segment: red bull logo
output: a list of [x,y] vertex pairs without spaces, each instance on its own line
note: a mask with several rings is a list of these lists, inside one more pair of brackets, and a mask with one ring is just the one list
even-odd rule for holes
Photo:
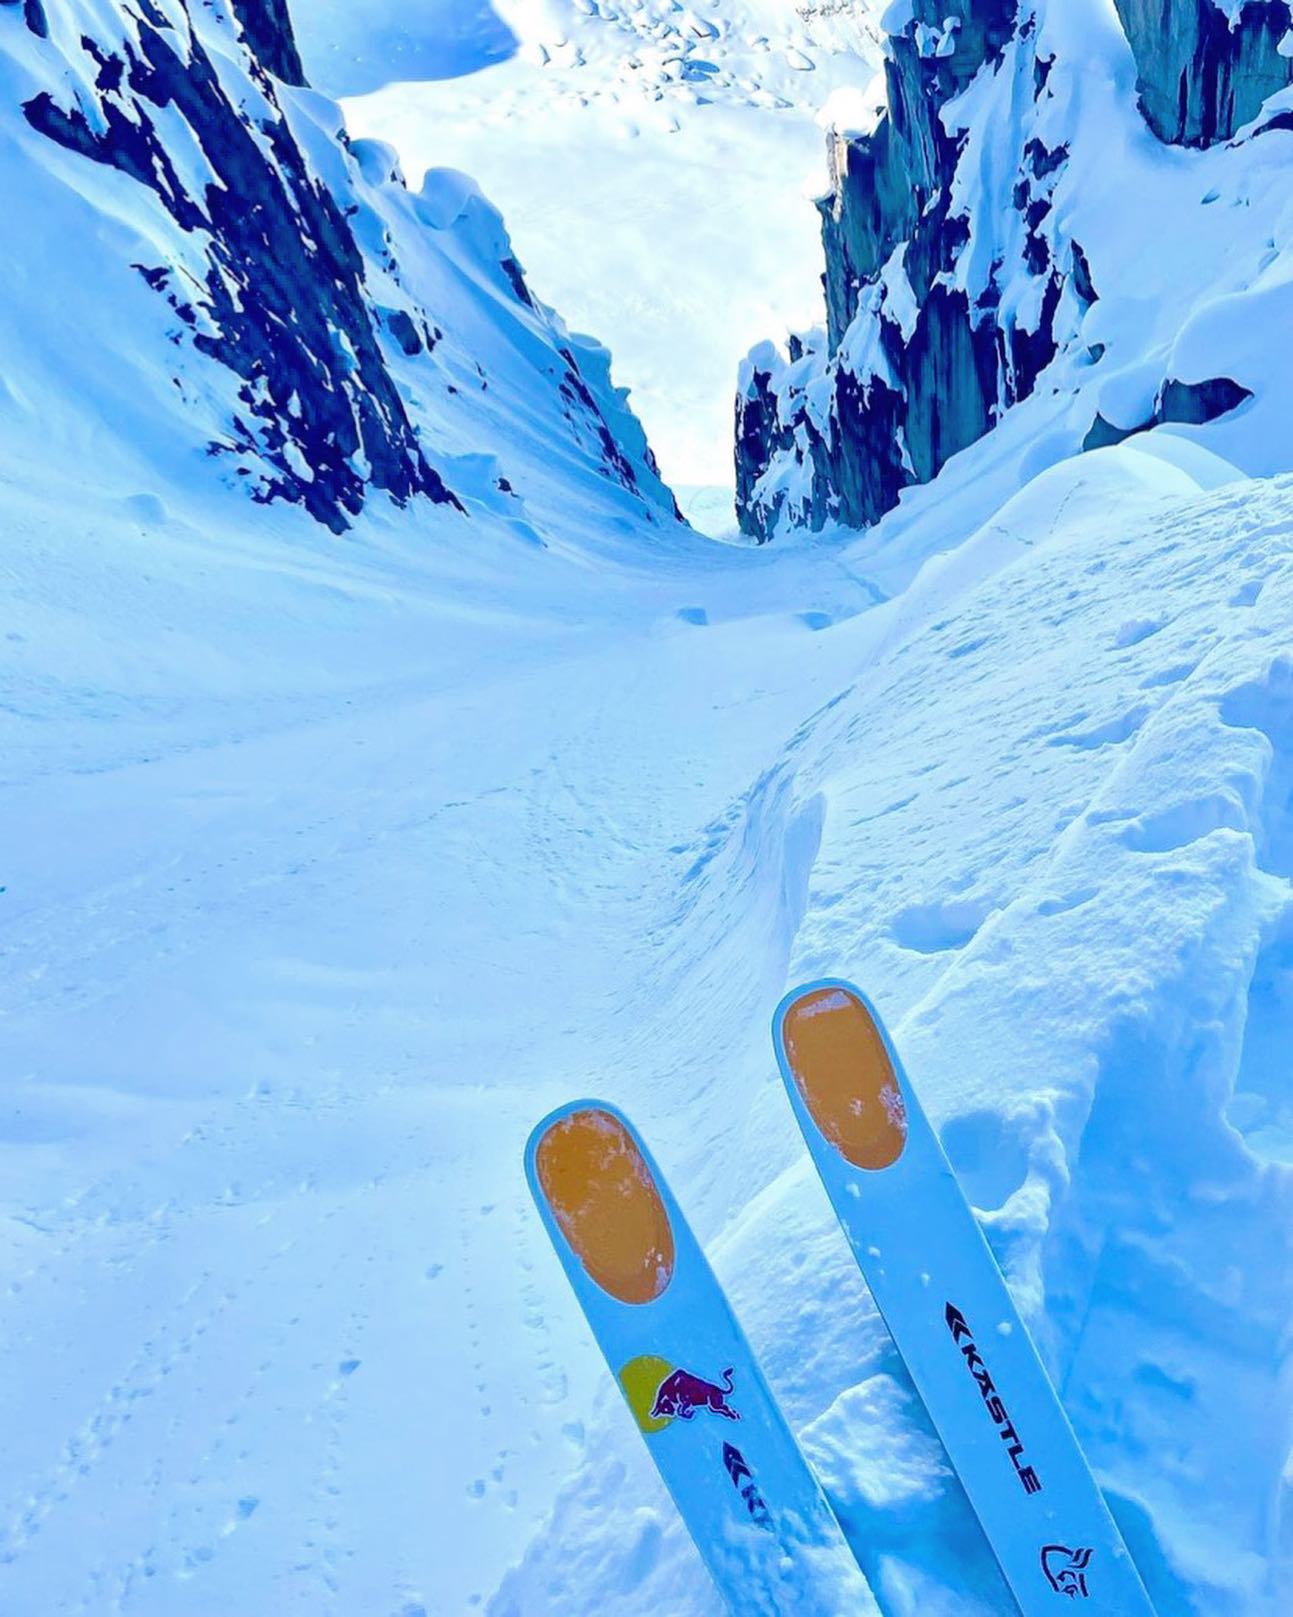
[[692,1419],[697,1409],[705,1409],[712,1413],[734,1421],[740,1419],[739,1413],[726,1401],[733,1389],[732,1368],[723,1371],[723,1385],[708,1381],[684,1369],[676,1369],[659,1385],[651,1412],[654,1418],[673,1417],[686,1420]]
[[732,1368],[725,1368],[719,1381],[710,1380],[684,1368],[674,1367],[658,1356],[644,1355],[629,1361],[620,1371],[619,1378],[627,1400],[642,1430],[647,1433],[661,1430],[674,1420],[692,1421],[699,1410],[732,1421],[740,1420],[740,1414],[729,1401],[734,1385]]
[[1071,1599],[1086,1599],[1089,1593],[1085,1573],[1093,1554],[1092,1548],[1071,1549],[1060,1545],[1048,1545],[1041,1552],[1042,1567],[1051,1589]]

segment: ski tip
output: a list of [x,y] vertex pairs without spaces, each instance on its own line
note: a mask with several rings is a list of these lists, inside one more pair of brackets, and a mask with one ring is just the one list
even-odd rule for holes
[[827,978],[793,989],[781,1002],[774,1018],[773,1033],[779,1064],[790,1091],[801,1101],[801,1122],[811,1122],[819,1135],[853,1166],[876,1171],[893,1165],[903,1153],[908,1133],[907,1114],[896,1063],[878,1017],[866,997],[849,982]]
[[618,1109],[595,1100],[568,1103],[541,1121],[532,1132],[526,1151],[527,1177],[556,1240],[558,1236],[587,1276],[601,1289],[620,1302],[639,1305],[656,1301],[673,1279],[676,1253],[673,1229],[654,1171],[632,1126]]

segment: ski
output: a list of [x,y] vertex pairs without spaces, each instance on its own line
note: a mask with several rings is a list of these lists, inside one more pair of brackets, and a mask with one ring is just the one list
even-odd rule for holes
[[653,1160],[627,1119],[612,1106],[585,1099],[560,1108],[535,1127],[526,1151],[527,1177],[546,1228],[595,1337],[654,1461],[719,1591],[734,1612],[775,1617],[791,1611],[828,1617],[877,1612],[871,1593],[819,1486],[762,1375],[724,1294]]
[[1151,1603],[994,1259],[880,1019],[864,996],[849,983],[828,978],[796,989],[781,1002],[774,1019],[774,1043],[788,1094],[815,1163],[871,1292],[972,1504],[1022,1614],[1045,1617],[1073,1602],[1098,1617],[1154,1617]]

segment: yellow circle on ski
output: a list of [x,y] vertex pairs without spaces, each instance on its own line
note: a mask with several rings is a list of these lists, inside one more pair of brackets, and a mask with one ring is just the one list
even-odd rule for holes
[[619,1372],[619,1378],[627,1401],[641,1430],[646,1433],[657,1432],[670,1424],[670,1417],[653,1415],[653,1408],[660,1385],[672,1372],[673,1366],[658,1356],[644,1355],[628,1361]]

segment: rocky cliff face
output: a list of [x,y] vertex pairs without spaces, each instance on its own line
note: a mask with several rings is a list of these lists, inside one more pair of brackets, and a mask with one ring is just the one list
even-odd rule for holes
[[[743,365],[736,401],[738,513],[743,531],[763,540],[782,526],[871,525],[895,505],[903,488],[926,481],[1034,392],[1059,355],[1091,371],[1110,345],[1082,341],[1088,314],[1099,300],[1131,295],[1139,265],[1098,250],[1107,223],[1099,208],[1123,133],[1143,146],[1147,138],[1135,91],[1158,138],[1203,145],[1230,136],[1288,82],[1289,7],[1284,0],[1235,8],[1233,27],[1209,0],[1117,0],[1126,33],[1093,0],[1069,0],[1064,12],[1050,0],[901,0],[889,8],[883,110],[872,128],[831,134],[830,187],[822,202],[827,327],[823,338],[798,338],[787,360],[765,343]],[[1179,377],[1162,372],[1137,416],[1114,425],[1090,410],[1079,441],[1093,431],[1092,444],[1166,421],[1198,421],[1248,395],[1227,377]],[[1091,116],[1096,73],[1120,109],[1117,133]],[[1154,220],[1154,203],[1128,187],[1123,208]]]
[[1293,50],[1280,51],[1290,29],[1290,9],[1285,0],[1114,0],[1136,60],[1140,103],[1150,126],[1162,141],[1201,148],[1229,138],[1256,117],[1265,101],[1293,81]]
[[[204,436],[206,454],[261,501],[295,501],[336,531],[345,528],[376,489],[400,505],[419,498],[462,512],[470,496],[515,500],[515,481],[500,467],[483,488],[474,439],[500,441],[487,425],[491,413],[521,397],[563,449],[653,511],[672,510],[648,450],[595,348],[577,349],[558,320],[533,302],[496,214],[462,177],[434,178],[421,198],[409,197],[391,152],[350,146],[335,106],[307,90],[285,0],[137,0],[131,5],[75,0],[51,9],[37,0],[1,0],[0,88],[12,94],[28,131],[11,158],[23,192],[35,175],[44,191],[30,198],[33,216],[73,191],[113,218],[124,208],[141,220],[138,238],[108,273],[138,276],[163,307],[178,409]],[[52,145],[76,159],[55,173],[45,154]]]
[[305,76],[288,9],[288,0],[233,0],[234,13],[253,55],[266,70],[285,83],[299,86],[305,84]]

